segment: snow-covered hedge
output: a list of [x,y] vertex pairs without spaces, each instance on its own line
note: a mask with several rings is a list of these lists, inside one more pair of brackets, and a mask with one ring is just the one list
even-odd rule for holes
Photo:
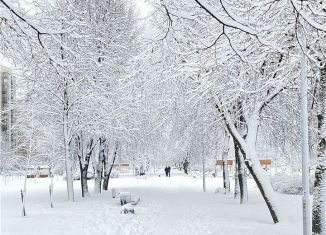
[[[189,172],[189,176],[192,176],[194,178],[198,178],[203,177],[203,172],[199,170],[192,170],[190,171]],[[205,175],[207,176],[205,177],[214,177],[214,174],[216,174],[212,171],[206,171]]]
[[[289,194],[293,194],[297,195],[302,194],[302,177],[300,173],[294,173],[290,174],[283,172],[271,176],[271,183],[274,190],[280,193]],[[312,191],[313,185],[313,180],[311,176],[310,183],[310,191]]]

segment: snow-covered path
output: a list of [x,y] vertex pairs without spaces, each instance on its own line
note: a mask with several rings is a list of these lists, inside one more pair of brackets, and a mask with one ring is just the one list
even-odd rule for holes
[[1,234],[8,235],[35,235],[39,234],[80,235],[86,234],[107,235],[142,234],[210,234],[272,235],[295,235],[302,234],[301,223],[301,200],[299,196],[278,195],[285,217],[281,223],[274,225],[257,189],[250,183],[249,203],[245,205],[239,205],[238,200],[233,199],[232,195],[215,194],[214,190],[223,184],[220,179],[208,178],[207,183],[208,191],[204,194],[201,190],[201,179],[178,174],[170,178],[153,176],[146,179],[142,178],[127,177],[114,179],[110,182],[111,187],[127,188],[141,197],[141,201],[135,208],[136,215],[120,214],[121,208],[117,199],[111,199],[111,192],[104,192],[100,195],[93,195],[84,199],[80,197],[78,181],[75,181],[76,195],[76,202],[70,203],[65,200],[65,182],[61,180],[55,182],[54,209],[49,208],[48,189],[48,179],[39,179],[30,181],[27,202],[27,211],[28,215],[25,219],[20,216],[21,208],[19,194],[19,189],[22,183],[17,180],[10,182],[6,186],[2,185],[1,216]]

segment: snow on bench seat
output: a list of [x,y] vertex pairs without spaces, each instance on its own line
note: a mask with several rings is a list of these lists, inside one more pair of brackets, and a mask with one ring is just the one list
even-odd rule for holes
[[122,205],[126,205],[124,204],[131,203],[133,205],[137,205],[140,200],[140,197],[136,195],[125,189],[121,189],[113,188],[112,191],[112,198],[117,198],[115,197],[119,196],[121,206]]

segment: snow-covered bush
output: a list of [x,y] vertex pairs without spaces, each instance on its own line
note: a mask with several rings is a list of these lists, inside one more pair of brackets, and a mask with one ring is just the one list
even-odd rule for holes
[[[271,183],[274,190],[280,193],[289,194],[293,194],[297,195],[302,194],[302,177],[300,173],[296,173],[288,174],[284,172],[281,172],[271,176]],[[312,193],[313,184],[313,180],[311,177],[310,182],[310,190]]]
[[198,170],[191,170],[189,173],[189,175],[193,177],[193,178],[197,178],[202,176],[202,172],[201,172]]
[[119,170],[113,169],[112,169],[110,177],[113,178],[119,178],[119,174],[120,174]]

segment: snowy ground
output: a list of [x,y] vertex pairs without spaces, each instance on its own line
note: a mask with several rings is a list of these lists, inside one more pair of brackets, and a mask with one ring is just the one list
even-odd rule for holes
[[[207,178],[207,193],[202,193],[202,182],[200,178],[194,178],[173,172],[171,178],[152,176],[147,178],[123,177],[110,180],[110,187],[127,188],[141,197],[141,201],[135,208],[135,214],[120,214],[121,207],[118,200],[111,197],[111,191],[104,192],[100,195],[91,194],[88,198],[80,198],[80,181],[75,181],[75,187],[76,201],[72,203],[66,202],[65,183],[62,179],[55,179],[54,192],[54,208],[50,209],[48,191],[49,179],[33,179],[28,182],[28,188],[26,205],[27,217],[21,218],[21,207],[19,191],[22,185],[22,179],[11,179],[5,186],[2,178],[1,187],[1,235],[36,235],[41,234],[54,235],[82,235],[92,234],[96,235],[155,234],[191,234],[264,235],[297,235],[302,234],[301,223],[301,196],[278,195],[284,216],[283,221],[278,224],[273,224],[267,209],[252,181],[249,181],[249,204],[240,206],[238,200],[233,199],[232,195],[214,194],[215,189],[222,186],[221,178]],[[92,192],[93,184],[90,180],[90,192]]]

